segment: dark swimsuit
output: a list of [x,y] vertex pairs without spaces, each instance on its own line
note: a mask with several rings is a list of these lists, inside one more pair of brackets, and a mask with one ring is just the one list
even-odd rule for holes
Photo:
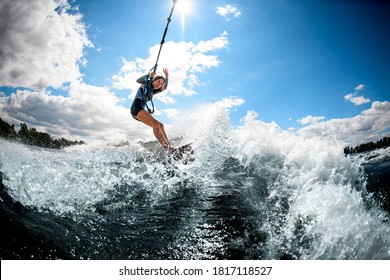
[[145,110],[144,109],[146,105],[146,102],[143,100],[139,98],[135,98],[131,107],[130,111],[133,118],[139,121],[140,120],[136,117],[141,110]]
[[[158,93],[162,91],[163,90],[159,89],[156,90],[152,88],[152,80],[148,80],[149,75],[145,75],[136,80],[138,81],[137,82],[142,84],[142,85],[138,90],[135,97],[130,110],[131,114],[133,118],[139,121],[140,120],[136,117],[141,110],[145,110],[145,108],[147,105],[147,101],[151,101],[153,97],[153,95]],[[166,90],[168,84],[168,80],[166,77],[165,82],[165,88]]]

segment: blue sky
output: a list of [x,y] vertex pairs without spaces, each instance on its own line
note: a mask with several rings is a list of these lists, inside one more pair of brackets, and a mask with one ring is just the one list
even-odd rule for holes
[[[274,122],[283,129],[299,135],[316,136],[334,136],[352,145],[381,138],[390,134],[390,52],[389,21],[390,7],[389,1],[337,0],[272,0],[196,0],[178,0],[178,5],[187,2],[190,8],[184,15],[176,6],[161,54],[158,72],[167,67],[170,71],[170,88],[154,101],[157,108],[156,118],[169,125],[186,113],[205,103],[223,104],[229,112],[232,124],[237,127],[250,110],[256,112],[259,120],[267,123]],[[5,0],[0,5],[2,34],[0,40],[5,43],[0,50],[0,77],[1,117],[17,125],[22,121],[54,135],[71,138],[108,139],[115,134],[127,139],[137,136],[144,138],[147,128],[132,120],[128,111],[137,88],[135,79],[153,67],[161,39],[173,1],[167,0],[129,0],[97,1],[77,0],[73,2],[45,0],[22,1]]]

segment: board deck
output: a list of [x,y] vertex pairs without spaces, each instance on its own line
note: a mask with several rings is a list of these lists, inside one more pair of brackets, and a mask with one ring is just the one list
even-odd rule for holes
[[[185,164],[186,164],[195,160],[194,156],[194,151],[192,147],[193,142],[191,142],[184,145],[182,145],[177,148],[175,148],[170,152],[168,154],[171,158],[177,161],[181,161]],[[157,156],[160,157],[165,157],[167,154],[161,145],[158,141],[152,141],[148,142],[139,142],[144,148],[152,152]]]

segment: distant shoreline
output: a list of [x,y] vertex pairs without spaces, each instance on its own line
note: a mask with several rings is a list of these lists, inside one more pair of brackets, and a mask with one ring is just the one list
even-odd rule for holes
[[375,150],[381,148],[385,148],[390,146],[390,137],[385,137],[380,140],[374,143],[375,142],[372,142],[361,144],[355,147],[348,147],[348,146],[344,148],[344,153],[347,155],[351,154],[355,154],[362,153]]
[[72,141],[64,138],[54,139],[47,133],[37,131],[34,127],[29,129],[25,123],[20,123],[20,130],[16,133],[14,126],[9,124],[0,118],[0,138],[10,141],[14,142],[18,142],[24,144],[46,148],[57,149],[61,149],[69,146],[86,144],[84,141]]

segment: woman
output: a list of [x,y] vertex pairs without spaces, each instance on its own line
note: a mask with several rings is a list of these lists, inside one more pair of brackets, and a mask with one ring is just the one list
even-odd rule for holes
[[[153,72],[148,75],[143,76],[136,80],[138,83],[142,84],[138,90],[136,94],[135,98],[131,107],[131,114],[136,120],[140,121],[149,126],[152,127],[154,134],[157,139],[168,152],[173,152],[175,149],[172,148],[164,129],[164,125],[158,121],[151,115],[154,110],[154,105],[151,111],[147,105],[147,102],[152,100],[153,96],[163,91],[167,88],[168,84],[168,75],[169,77],[168,69],[164,68],[163,71],[165,75],[165,79],[163,76],[156,76],[156,72]],[[144,110],[146,106],[148,110]]]

